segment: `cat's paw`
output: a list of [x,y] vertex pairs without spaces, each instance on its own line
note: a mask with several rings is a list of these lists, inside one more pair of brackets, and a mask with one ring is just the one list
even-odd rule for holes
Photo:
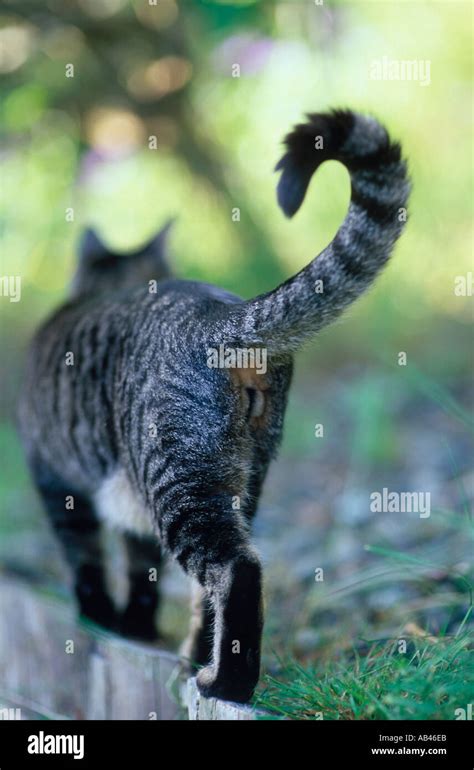
[[101,626],[109,631],[117,631],[118,627],[118,616],[114,605],[110,599],[106,594],[96,593],[91,594],[86,597],[81,597],[79,611],[81,619]]
[[206,666],[199,671],[197,675],[197,684],[200,694],[207,698],[216,698],[241,703],[247,703],[251,698],[257,683],[253,678],[246,681],[243,677],[236,679],[226,676],[225,674],[216,672],[215,666]]
[[75,592],[79,608],[79,612],[81,619],[93,622],[112,632],[117,630],[118,615],[114,603],[108,594],[105,587],[102,569],[94,565],[85,564],[78,573],[75,588]]
[[118,632],[125,637],[149,643],[156,643],[160,637],[155,624],[153,616],[147,615],[146,616],[136,611],[136,608],[132,606],[126,609],[122,615],[119,622]]

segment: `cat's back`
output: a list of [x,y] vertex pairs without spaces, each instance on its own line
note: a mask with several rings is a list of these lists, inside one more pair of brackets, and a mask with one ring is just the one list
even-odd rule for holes
[[239,298],[220,288],[199,282],[172,279],[158,282],[152,291],[149,286],[107,293],[91,294],[67,301],[49,316],[39,327],[30,344],[26,362],[24,382],[19,411],[20,425],[31,418],[31,407],[41,411],[41,404],[52,402],[52,407],[58,404],[63,393],[71,397],[69,391],[73,388],[75,397],[99,385],[104,395],[120,363],[127,367],[127,360],[139,350],[143,359],[177,354],[182,348],[194,349],[200,342],[204,343],[228,305],[242,302]]

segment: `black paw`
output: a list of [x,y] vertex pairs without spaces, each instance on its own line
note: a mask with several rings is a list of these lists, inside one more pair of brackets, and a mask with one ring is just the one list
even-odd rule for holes
[[120,622],[119,633],[126,637],[150,643],[155,642],[160,638],[155,624],[155,601],[146,602],[142,597],[142,601],[135,601],[129,604],[123,613]]
[[207,666],[201,669],[197,675],[197,684],[200,694],[207,698],[216,698],[241,703],[247,703],[251,698],[255,689],[258,680],[253,677],[247,681],[243,678],[233,679],[222,674],[217,674],[213,666]]
[[117,630],[117,612],[114,604],[106,592],[101,568],[91,565],[84,565],[79,572],[75,590],[79,606],[80,616],[85,619],[93,622],[109,630]]
[[109,597],[103,593],[95,593],[86,597],[78,596],[79,600],[80,618],[91,621],[99,625],[108,630],[117,631],[118,623],[118,616],[115,607]]

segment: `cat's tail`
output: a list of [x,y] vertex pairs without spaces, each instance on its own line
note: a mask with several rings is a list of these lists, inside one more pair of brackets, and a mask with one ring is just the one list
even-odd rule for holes
[[278,201],[286,216],[293,216],[302,203],[312,175],[325,160],[338,160],[348,168],[351,181],[351,200],[348,212],[333,241],[300,272],[272,291],[232,309],[231,325],[242,343],[266,346],[270,354],[292,352],[306,339],[334,320],[347,307],[368,288],[389,257],[406,221],[406,205],[410,189],[406,167],[398,144],[391,142],[386,131],[375,119],[351,112],[338,110],[323,114],[308,114],[308,121],[295,127],[285,140],[287,150],[275,169],[283,171],[277,189]]

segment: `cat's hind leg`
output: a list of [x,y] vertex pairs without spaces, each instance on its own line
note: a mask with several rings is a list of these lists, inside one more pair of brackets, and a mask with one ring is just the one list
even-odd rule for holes
[[260,649],[263,620],[262,601],[262,577],[259,559],[250,546],[248,533],[243,517],[231,509],[231,496],[224,494],[209,495],[205,500],[201,495],[192,498],[187,489],[186,500],[175,501],[162,516],[162,531],[168,548],[187,573],[196,579],[203,588],[214,612],[212,655],[212,661],[198,672],[197,681],[200,692],[207,697],[215,697],[240,702],[249,701],[258,681],[260,666]]
[[106,628],[115,630],[117,618],[115,607],[107,592],[104,565],[104,557],[101,545],[101,525],[95,514],[93,506],[87,497],[80,494],[42,461],[32,463],[34,480],[42,498],[49,518],[62,547],[65,558],[73,572],[74,588],[81,616],[91,620]]
[[158,541],[151,536],[139,536],[128,532],[123,535],[127,553],[128,563],[129,591],[128,602],[121,619],[120,626],[120,632],[125,636],[149,642],[155,641],[158,637],[156,619],[159,603],[158,583],[161,575],[162,567],[162,558],[161,551]]

